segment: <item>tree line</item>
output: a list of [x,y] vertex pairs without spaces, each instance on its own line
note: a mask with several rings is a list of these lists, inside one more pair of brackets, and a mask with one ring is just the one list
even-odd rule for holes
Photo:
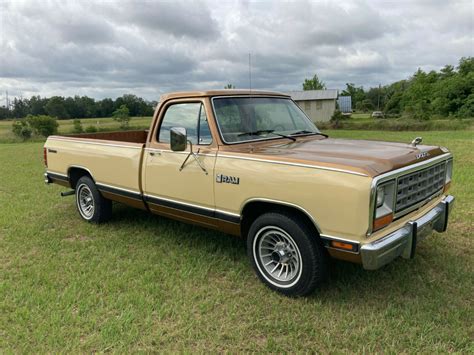
[[49,98],[45,98],[38,96],[33,96],[30,98],[14,98],[11,103],[11,107],[0,107],[0,119],[24,118],[30,115],[36,116],[43,115],[48,115],[59,119],[103,117],[112,117],[114,112],[124,106],[129,110],[130,116],[151,116],[157,103],[154,101],[147,101],[135,95],[130,94],[126,94],[114,100],[110,98],[99,100],[85,96],[64,97],[60,96],[54,96]]
[[350,95],[352,99],[352,106],[358,111],[369,111],[379,109],[390,115],[401,115],[417,119],[428,119],[433,116],[466,118],[474,116],[474,57],[460,58],[458,66],[446,65],[439,71],[433,71],[425,72],[419,68],[410,78],[384,86],[372,88],[366,90],[351,83],[346,84],[346,89],[342,91],[340,95]]
[[[446,65],[439,71],[432,71],[426,72],[420,69],[407,79],[398,81],[388,85],[370,88],[366,90],[363,86],[357,86],[353,83],[347,83],[345,89],[339,93],[343,96],[351,96],[353,110],[365,112],[377,110],[383,111],[389,116],[403,116],[418,119],[428,119],[433,116],[446,117],[456,117],[463,118],[474,117],[474,57],[462,57],[459,62],[457,67]],[[305,79],[302,90],[314,90],[325,89],[325,85],[316,74],[312,79]]]

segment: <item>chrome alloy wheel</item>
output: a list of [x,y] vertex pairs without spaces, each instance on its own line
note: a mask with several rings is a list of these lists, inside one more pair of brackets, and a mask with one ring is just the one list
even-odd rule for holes
[[95,206],[94,200],[92,192],[89,187],[85,184],[81,184],[77,189],[77,203],[78,209],[81,215],[84,219],[88,220],[92,218],[94,214]]
[[291,236],[281,228],[274,226],[266,226],[258,231],[254,239],[253,246],[253,252],[255,261],[260,272],[268,282],[276,286],[284,288],[288,288],[297,283],[301,276],[302,270],[302,258],[298,246]]

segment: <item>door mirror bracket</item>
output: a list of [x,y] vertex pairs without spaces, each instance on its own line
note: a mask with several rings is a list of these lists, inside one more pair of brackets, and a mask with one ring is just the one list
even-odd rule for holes
[[193,150],[193,145],[191,141],[187,139],[187,133],[185,127],[172,127],[170,130],[170,146],[172,151],[185,151],[189,143],[190,151],[186,158],[179,169],[181,172],[184,168],[186,163],[192,155],[196,161],[203,172],[207,175],[209,174],[202,164],[198,157],[199,149],[195,154]]

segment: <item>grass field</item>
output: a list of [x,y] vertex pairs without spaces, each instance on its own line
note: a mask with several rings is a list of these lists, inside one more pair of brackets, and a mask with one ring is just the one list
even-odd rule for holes
[[[111,118],[90,118],[86,119],[81,119],[81,122],[84,129],[89,126],[94,126],[100,129],[119,129],[120,124]],[[9,120],[0,120],[0,142],[13,142],[17,141],[12,132],[12,125],[13,121]],[[130,124],[131,128],[138,128],[136,129],[148,128],[151,121],[151,117],[131,117]],[[73,119],[67,120],[58,120],[59,125],[58,129],[59,133],[63,134],[67,134],[72,132],[73,128]]]
[[411,132],[329,131],[330,136],[408,141],[422,134],[425,143],[449,146],[456,157],[452,192],[457,198],[448,233],[435,235],[421,243],[414,260],[399,260],[375,272],[363,271],[360,266],[339,262],[333,263],[331,281],[309,298],[290,299],[269,291],[255,276],[247,259],[243,242],[237,238],[164,219],[120,205],[114,205],[114,216],[111,222],[98,226],[81,221],[75,209],[72,197],[61,198],[58,193],[65,188],[43,185],[42,143],[0,144],[0,353],[60,352],[213,351],[331,352],[438,353],[451,352],[472,353],[474,330],[473,303],[474,285],[473,226],[474,214],[474,146],[472,132]]

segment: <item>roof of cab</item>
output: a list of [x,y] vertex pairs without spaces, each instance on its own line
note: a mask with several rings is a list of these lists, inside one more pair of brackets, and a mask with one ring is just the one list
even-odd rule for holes
[[274,96],[291,97],[287,94],[272,91],[250,90],[244,90],[226,89],[224,90],[219,90],[197,91],[188,91],[167,93],[160,96],[160,101],[165,101],[170,99],[179,98],[199,97],[218,96],[233,96],[237,95],[260,96]]

